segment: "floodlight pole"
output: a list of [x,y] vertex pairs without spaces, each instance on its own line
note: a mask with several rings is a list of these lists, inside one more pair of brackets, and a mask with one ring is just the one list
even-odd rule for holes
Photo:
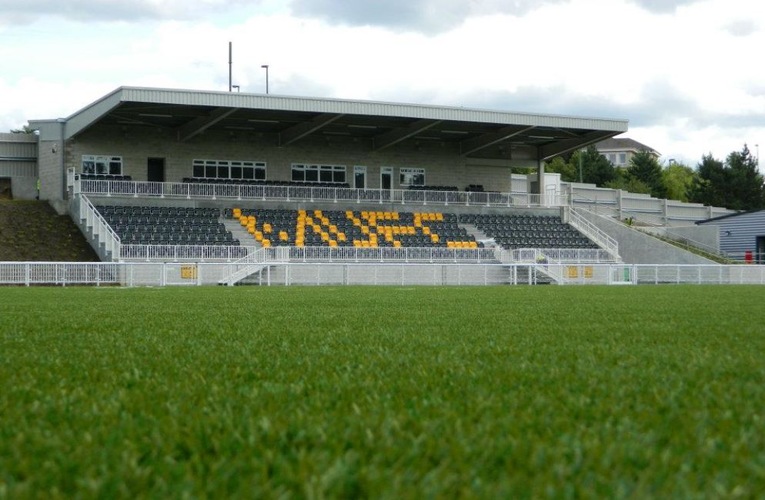
[[261,66],[261,68],[264,68],[266,73],[266,78],[265,82],[266,84],[265,86],[266,94],[269,94],[269,66],[270,65],[266,64]]
[[232,43],[230,40],[229,45],[229,58],[228,62],[229,66],[229,92],[232,92]]

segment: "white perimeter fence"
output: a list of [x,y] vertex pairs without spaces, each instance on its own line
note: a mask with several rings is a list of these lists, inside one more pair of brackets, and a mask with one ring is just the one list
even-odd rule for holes
[[[234,283],[241,279],[243,284],[267,285],[506,285],[547,283],[608,285],[613,284],[765,284],[765,266],[750,265],[639,265],[582,263],[574,264],[555,264],[383,263],[284,263],[266,262],[258,264],[247,263],[80,263],[4,262],[0,264],[0,285],[15,285],[19,286],[48,285],[68,286],[77,285],[102,286],[196,286]],[[239,273],[235,281],[230,278]]]

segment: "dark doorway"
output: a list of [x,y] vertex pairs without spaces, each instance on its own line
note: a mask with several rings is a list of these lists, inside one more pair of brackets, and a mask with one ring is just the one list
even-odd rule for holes
[[12,184],[10,178],[0,178],[0,199],[13,199],[12,192]]
[[756,262],[759,264],[765,264],[765,236],[756,236]]
[[393,169],[389,167],[381,167],[381,177],[380,188],[383,190],[390,190],[392,187],[392,181]]
[[165,158],[148,158],[147,163],[147,181],[152,182],[165,182]]

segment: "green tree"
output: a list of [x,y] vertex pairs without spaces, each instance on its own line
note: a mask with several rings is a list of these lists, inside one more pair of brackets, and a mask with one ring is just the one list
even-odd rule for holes
[[603,186],[612,189],[619,189],[633,193],[638,193],[651,194],[651,188],[642,181],[627,172],[627,170],[621,169],[617,169],[617,178],[608,182]]
[[729,171],[729,195],[733,203],[730,208],[742,210],[751,210],[765,207],[765,190],[763,187],[763,176],[758,172],[757,161],[751,154],[746,144],[745,144],[741,152],[733,152],[729,154],[726,160],[726,165]]
[[578,170],[572,162],[567,162],[562,156],[555,156],[551,161],[546,162],[545,169],[546,172],[558,173],[561,174],[561,180],[565,182],[578,182]]
[[594,145],[591,145],[583,151],[578,151],[573,154],[571,162],[578,167],[579,162],[581,157],[582,172],[583,182],[595,184],[598,186],[604,186],[609,182],[617,179],[617,172],[615,168],[605,156],[601,155]]
[[693,186],[696,174],[691,167],[677,163],[672,163],[665,168],[662,172],[662,180],[667,198],[685,202],[689,201],[689,192]]
[[24,126],[20,129],[11,129],[11,133],[18,134],[33,134],[36,132],[34,128],[33,130],[28,124]]
[[738,210],[751,210],[765,207],[765,188],[763,184],[763,176],[757,172],[757,161],[753,157],[745,144],[742,151],[730,153],[727,158],[725,163],[713,158],[711,154],[703,156],[702,161],[697,167],[697,176],[690,191],[690,200],[708,205],[720,206]]
[[665,198],[666,192],[662,179],[662,168],[655,156],[646,150],[642,150],[633,155],[630,160],[630,164],[627,170],[627,175],[648,186],[650,195],[657,198]]

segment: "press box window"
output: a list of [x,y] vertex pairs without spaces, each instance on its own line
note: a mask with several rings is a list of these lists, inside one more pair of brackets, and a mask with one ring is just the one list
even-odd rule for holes
[[206,178],[225,179],[266,180],[266,165],[264,162],[242,161],[216,160],[193,160],[192,172],[194,178]]
[[116,156],[94,155],[82,155],[82,173],[86,174],[109,175],[122,175],[122,157]]
[[399,170],[400,174],[399,184],[403,186],[425,186],[425,169],[415,168],[402,168]]
[[291,180],[297,182],[310,182],[333,183],[337,183],[341,184],[346,182],[346,167],[341,165],[315,165],[293,164],[291,172]]

